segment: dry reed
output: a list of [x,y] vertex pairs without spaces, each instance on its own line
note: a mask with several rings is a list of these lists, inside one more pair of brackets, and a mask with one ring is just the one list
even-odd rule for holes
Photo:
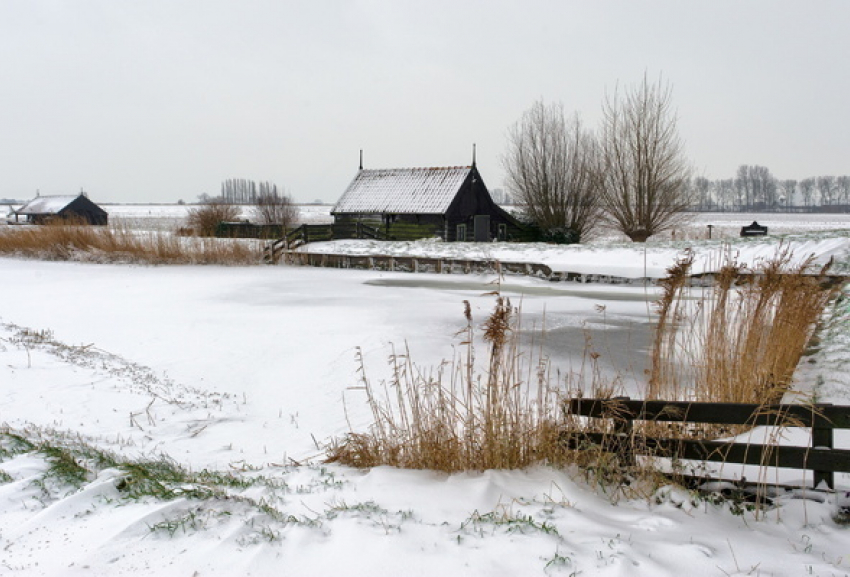
[[238,240],[206,238],[182,238],[166,231],[148,232],[134,231],[124,228],[78,226],[66,224],[43,226],[10,226],[0,230],[0,254],[49,260],[68,260],[104,263],[178,264],[203,264],[238,265],[257,264],[261,262],[261,249],[258,243]]
[[564,461],[565,454],[559,438],[564,419],[560,405],[562,393],[550,387],[545,361],[529,368],[524,362],[519,339],[519,316],[508,300],[498,296],[495,307],[483,327],[483,339],[489,348],[488,368],[483,374],[475,368],[475,331],[468,303],[464,303],[467,328],[461,333],[463,353],[450,362],[445,362],[430,373],[421,372],[412,361],[408,350],[390,357],[392,375],[380,398],[366,376],[363,362],[360,358],[361,390],[365,391],[374,419],[368,433],[352,433],[328,447],[329,460],[357,466],[391,465],[400,467],[446,471],[522,468],[536,463]]
[[780,247],[776,256],[751,269],[728,258],[715,276],[713,287],[707,290],[690,288],[688,280],[694,257],[687,255],[668,271],[668,277],[662,281],[662,297],[658,303],[659,320],[653,350],[652,367],[646,398],[653,399],[776,404],[790,387],[792,376],[807,343],[828,302],[838,288],[837,284],[823,281],[830,265],[815,268],[812,257],[793,265],[793,256],[787,247]]
[[[795,265],[789,248],[780,246],[774,257],[750,268],[725,255],[709,289],[691,288],[689,280],[693,257],[686,253],[662,282],[662,295],[657,304],[659,318],[652,355],[652,367],[646,395],[647,399],[761,404],[760,416],[768,416],[774,425],[755,431],[752,425],[715,425],[683,423],[638,422],[634,430],[634,444],[647,437],[706,439],[739,435],[747,431],[750,438],[742,441],[761,453],[757,476],[756,500],[760,503],[765,494],[770,470],[775,470],[778,445],[788,428],[803,424],[773,409],[791,390],[794,371],[828,303],[841,286],[827,275],[830,264],[817,268],[810,257]],[[658,449],[641,453],[665,458],[670,454]],[[681,471],[690,474],[700,474],[695,471]],[[721,476],[725,465],[719,466]]]

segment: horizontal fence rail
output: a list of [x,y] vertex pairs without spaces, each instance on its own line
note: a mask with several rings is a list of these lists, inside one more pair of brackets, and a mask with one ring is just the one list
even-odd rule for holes
[[[763,405],[751,404],[632,400],[627,398],[597,399],[574,398],[564,403],[565,414],[608,420],[613,424],[613,434],[570,431],[566,433],[568,446],[576,450],[589,444],[624,453],[630,461],[636,455],[810,470],[814,472],[814,487],[823,482],[834,490],[834,472],[850,472],[850,450],[835,449],[833,430],[838,429],[850,429],[850,406],[788,404]],[[634,421],[693,423],[729,425],[812,428],[811,447],[676,438],[648,437],[634,433]]]
[[377,255],[373,256],[314,253],[303,251],[295,251],[287,254],[287,262],[308,266],[354,269],[381,270],[404,272],[429,272],[446,274],[455,273],[507,273],[528,275],[549,278],[552,274],[551,268],[546,265],[538,263],[530,263],[504,262],[488,260],[393,256]]

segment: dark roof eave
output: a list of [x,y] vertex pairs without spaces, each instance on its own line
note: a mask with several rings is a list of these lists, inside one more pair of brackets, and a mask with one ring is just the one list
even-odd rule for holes
[[354,212],[344,211],[337,211],[333,210],[329,213],[334,216],[339,215],[350,215],[363,214],[374,215],[378,214],[411,215],[445,216],[446,212],[430,212],[408,211],[394,211],[390,212],[381,210],[382,211],[358,211]]

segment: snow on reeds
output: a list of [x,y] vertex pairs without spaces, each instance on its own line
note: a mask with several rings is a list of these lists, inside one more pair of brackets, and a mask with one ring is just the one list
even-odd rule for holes
[[80,226],[65,224],[44,226],[19,226],[0,228],[0,254],[52,260],[67,260],[110,263],[114,262],[152,264],[201,264],[240,265],[261,263],[261,247],[256,241],[189,237],[179,237],[167,231],[146,232],[134,231],[127,228]]

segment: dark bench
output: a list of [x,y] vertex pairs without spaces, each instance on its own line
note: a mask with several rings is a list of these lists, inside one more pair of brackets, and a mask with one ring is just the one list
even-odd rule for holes
[[751,225],[745,226],[741,228],[740,235],[741,237],[758,236],[766,236],[768,233],[768,227],[759,225],[756,221],[753,221]]

